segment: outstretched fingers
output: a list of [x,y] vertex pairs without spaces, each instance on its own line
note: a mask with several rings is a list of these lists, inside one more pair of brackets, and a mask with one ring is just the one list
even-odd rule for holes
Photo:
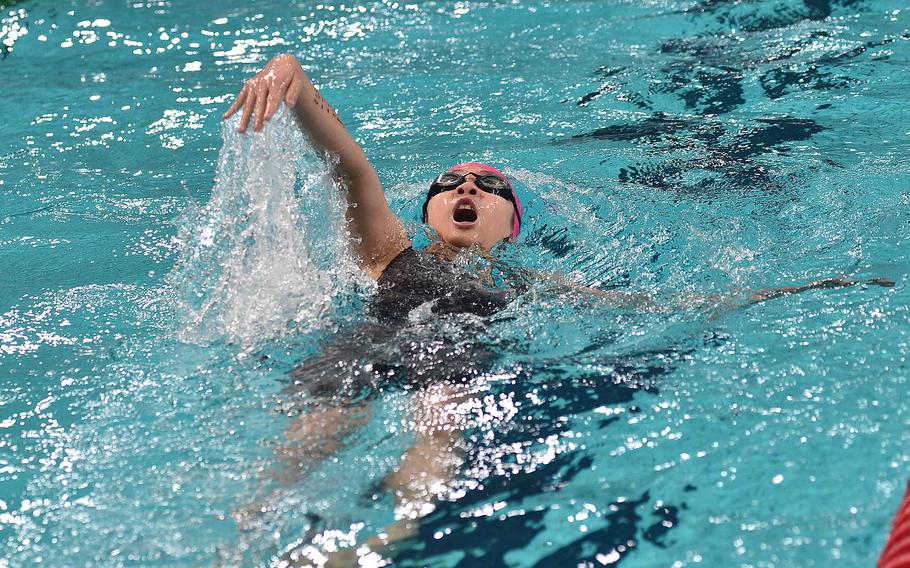
[[248,90],[246,86],[244,87],[231,106],[223,115],[223,121],[229,118],[243,105],[246,98]]
[[247,95],[238,131],[242,133],[245,132],[249,124],[250,118],[253,112],[256,101],[256,92],[251,89],[250,90]]
[[265,114],[269,96],[268,89],[266,86],[257,94],[256,107],[256,116],[254,126],[254,131],[260,131],[263,126],[265,118]]
[[230,118],[242,108],[243,110],[238,130],[245,133],[252,119],[254,131],[261,131],[266,122],[272,119],[283,101],[293,108],[300,96],[306,76],[295,59],[279,56],[271,61],[261,72],[247,82],[243,89],[223,116],[224,119]]
[[298,73],[295,73],[290,82],[285,98],[286,103],[291,107],[295,106],[301,90],[302,82],[302,74]]
[[273,117],[278,108],[285,93],[286,84],[278,84],[271,87],[268,94],[264,120],[267,121]]

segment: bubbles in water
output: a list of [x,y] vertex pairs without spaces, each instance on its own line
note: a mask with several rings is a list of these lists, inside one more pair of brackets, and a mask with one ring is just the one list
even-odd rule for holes
[[237,133],[238,118],[224,122],[222,135],[224,143],[218,158],[216,181],[208,204],[188,209],[177,222],[182,249],[179,260],[168,279],[177,293],[178,312],[181,318],[180,339],[194,344],[221,340],[236,343],[249,350],[262,340],[284,333],[307,331],[322,327],[334,308],[356,284],[366,285],[370,282],[350,255],[343,199],[328,168],[300,130],[291,112],[283,106],[261,132]]

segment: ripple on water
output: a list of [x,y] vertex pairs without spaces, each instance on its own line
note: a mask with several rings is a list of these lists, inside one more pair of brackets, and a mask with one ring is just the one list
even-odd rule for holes
[[[424,514],[418,537],[398,554],[396,565],[474,566],[653,565],[864,565],[872,562],[903,488],[908,464],[906,244],[906,11],[881,2],[649,3],[325,3],[289,11],[278,3],[181,5],[155,0],[96,6],[6,2],[0,16],[0,65],[9,96],[1,99],[7,145],[0,153],[0,421],[0,536],[10,563],[260,564],[299,551],[314,555],[373,534],[398,518]],[[575,284],[655,295],[666,309],[631,310],[536,284],[479,332],[474,321],[419,326],[371,350],[347,348],[362,317],[354,277],[319,283],[296,263],[304,249],[312,266],[333,263],[338,224],[315,222],[328,182],[310,158],[289,195],[305,206],[259,217],[239,195],[276,205],[284,202],[251,183],[212,181],[222,146],[245,172],[267,152],[229,130],[219,140],[220,114],[245,79],[277,51],[295,51],[374,161],[394,210],[414,221],[429,178],[466,158],[491,161],[518,181],[528,212],[519,246],[498,251],[508,263],[561,273]],[[305,362],[316,368],[333,345],[344,355],[342,368],[321,371],[325,381],[362,371],[396,373],[365,356],[415,354],[413,370],[472,370],[461,391],[435,393],[444,410],[416,419],[419,399],[402,385],[373,394],[372,413],[342,449],[300,478],[288,464],[289,428],[306,404],[286,393],[287,371]],[[399,507],[381,487],[426,421],[459,424],[465,464],[454,479]],[[734,310],[694,300],[712,294],[739,301],[757,288],[840,275],[894,278],[895,289],[820,290]],[[162,280],[179,261],[185,302],[177,305]],[[236,238],[244,229],[282,228],[255,243]],[[338,303],[330,326],[312,326],[333,296]],[[280,136],[282,153],[302,151],[300,140]],[[306,438],[298,450],[318,451],[318,440]],[[176,330],[204,345],[174,340]]]

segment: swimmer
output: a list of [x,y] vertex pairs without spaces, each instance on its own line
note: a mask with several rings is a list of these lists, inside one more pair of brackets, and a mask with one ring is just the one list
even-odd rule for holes
[[[330,103],[323,98],[294,56],[286,54],[275,57],[245,85],[224,116],[224,120],[241,111],[239,131],[261,130],[283,103],[292,108],[303,131],[317,150],[332,155],[333,174],[345,191],[352,250],[365,271],[378,281],[377,293],[370,309],[380,324],[358,330],[351,342],[324,361],[311,362],[293,371],[291,377],[304,379],[313,366],[343,366],[353,344],[369,359],[371,345],[395,332],[414,308],[430,303],[434,314],[471,313],[487,317],[509,303],[507,292],[485,285],[482,280],[454,268],[452,261],[461,250],[469,249],[484,257],[498,243],[514,240],[521,231],[523,212],[521,201],[508,177],[493,166],[475,162],[462,163],[436,175],[423,204],[423,220],[432,230],[433,241],[426,250],[415,250],[403,223],[394,215],[386,199],[377,173]],[[447,380],[471,369],[456,366],[441,372],[434,368],[433,384],[421,384],[415,395],[415,444],[405,455],[399,467],[386,480],[386,486],[395,491],[398,510],[410,511],[402,520],[366,542],[371,551],[380,551],[416,533],[419,514],[432,504],[434,489],[453,477],[463,453],[460,431],[449,423],[462,393]],[[314,450],[302,455],[289,449],[288,455],[301,466],[320,460],[339,448],[346,433],[365,422],[363,407],[328,406],[305,413],[288,431],[288,441],[321,440]],[[600,290],[577,285],[557,275],[524,272],[536,279],[549,281],[565,289],[596,295],[615,304],[660,309],[662,305],[649,295]],[[866,281],[832,278],[803,285],[755,292],[749,304],[812,289],[868,284],[890,286],[893,282],[883,279]],[[720,296],[699,298],[676,298],[684,307],[700,303],[724,303]],[[459,358],[446,356],[443,348],[432,364],[457,363]],[[490,354],[480,346],[467,357],[475,363]],[[355,560],[352,550],[347,556],[339,555],[329,562],[341,565]],[[284,558],[291,566],[303,559]],[[427,353],[414,354],[419,362]],[[425,375],[420,368],[410,374]]]
[[[378,338],[390,335],[389,325],[404,321],[412,308],[433,301],[435,314],[467,312],[487,316],[507,304],[506,294],[483,285],[477,278],[454,270],[451,261],[462,247],[488,250],[502,240],[517,237],[521,224],[522,206],[508,178],[490,165],[465,163],[441,173],[433,183],[424,205],[424,218],[439,236],[427,250],[415,251],[402,223],[390,210],[377,174],[330,104],[321,95],[292,55],[281,55],[271,60],[260,73],[248,81],[223,118],[227,119],[242,109],[239,131],[260,130],[283,103],[291,107],[315,149],[334,155],[334,175],[345,189],[352,248],[363,269],[378,281],[378,291],[370,309],[386,327],[372,328],[356,336],[360,354]],[[414,443],[384,485],[395,492],[398,521],[365,542],[373,552],[384,550],[417,532],[416,518],[432,504],[439,487],[452,479],[461,461],[463,441],[452,420],[441,420],[458,400],[455,387],[439,384],[420,389],[413,397]],[[367,410],[362,406],[326,404],[306,411],[288,427],[286,455],[293,470],[303,471],[338,449],[348,433],[364,423]],[[334,385],[313,385],[306,374],[318,361],[291,374],[311,392],[325,386],[329,393]],[[329,565],[352,565],[353,549],[332,555]],[[350,356],[351,349],[343,349],[344,356],[332,358],[331,365]],[[304,558],[284,558],[290,564],[306,565]],[[461,369],[450,369],[445,375],[455,375]],[[432,374],[439,379],[438,365]],[[439,351],[434,362],[443,360]]]
[[[246,131],[255,112],[254,130],[260,130],[266,121],[272,118],[282,102],[293,108],[301,126],[317,149],[338,157],[334,173],[345,187],[353,249],[363,267],[373,278],[380,280],[387,267],[412,245],[402,224],[391,211],[376,172],[331,105],[321,96],[293,55],[279,55],[270,61],[261,72],[247,82],[234,103],[224,115],[225,119],[242,109],[239,131]],[[507,178],[496,169],[482,164],[466,163],[441,173],[433,184],[424,207],[425,220],[434,228],[439,238],[431,247],[430,254],[450,259],[461,248],[476,246],[488,250],[501,240],[517,237],[521,222],[521,204]]]

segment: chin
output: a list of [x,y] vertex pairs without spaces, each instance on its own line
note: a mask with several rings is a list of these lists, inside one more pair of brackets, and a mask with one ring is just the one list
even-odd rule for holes
[[460,233],[449,233],[443,240],[449,245],[460,248],[468,248],[479,243],[479,238],[475,235]]

